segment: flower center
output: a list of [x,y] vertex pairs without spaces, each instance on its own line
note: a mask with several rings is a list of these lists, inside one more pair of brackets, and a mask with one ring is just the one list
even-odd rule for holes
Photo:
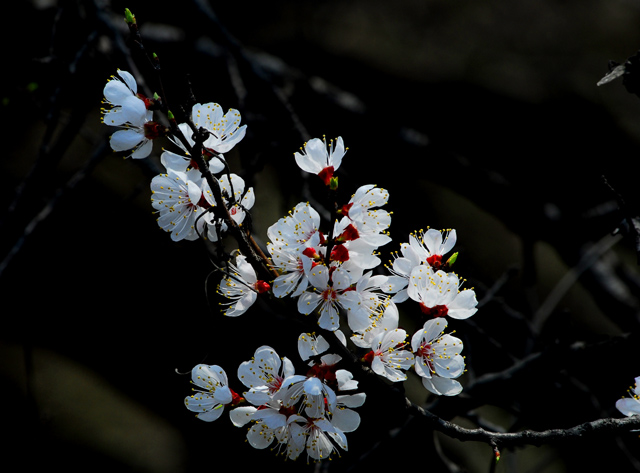
[[330,181],[333,176],[334,172],[334,166],[330,166],[323,169],[323,170],[318,173],[318,175],[323,181],[325,185],[329,185]]
[[323,381],[331,387],[337,387],[337,381],[335,371],[335,365],[319,364],[311,367],[307,374],[308,377],[315,377]]
[[426,316],[434,318],[437,317],[445,317],[448,313],[448,309],[446,305],[438,305],[431,307],[427,307],[424,303],[420,303],[421,310]]
[[359,232],[353,224],[349,224],[340,235],[336,238],[336,242],[341,243],[358,239],[359,237]]
[[337,298],[337,293],[331,286],[324,291],[322,293],[322,297],[325,301],[329,301],[334,302]]
[[270,289],[270,284],[262,280],[258,280],[254,285],[254,287],[259,294],[262,294],[266,292]]
[[341,244],[334,247],[331,253],[331,260],[334,261],[341,262],[345,262],[349,260],[349,253],[345,246]]
[[372,349],[371,351],[364,355],[363,360],[366,363],[371,364],[376,355],[376,354]]
[[232,396],[231,406],[235,406],[239,404],[244,401],[244,398],[238,394],[234,391],[230,389]]
[[202,208],[207,209],[211,208],[211,204],[206,200],[204,193],[203,193],[200,198],[197,204],[197,206]]
[[442,255],[437,255],[437,254],[431,256],[427,258],[427,263],[432,267],[437,270],[441,268],[442,266]]
[[164,132],[164,127],[158,123],[153,121],[151,121],[144,124],[143,129],[144,127],[144,134],[145,138],[150,139],[155,139],[161,136],[163,136]]
[[432,353],[432,348],[430,344],[426,343],[420,346],[416,354],[418,356],[423,358],[428,359]]

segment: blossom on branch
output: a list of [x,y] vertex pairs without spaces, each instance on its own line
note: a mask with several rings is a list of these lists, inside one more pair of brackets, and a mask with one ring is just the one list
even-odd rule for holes
[[185,406],[190,410],[198,413],[197,417],[201,420],[208,422],[214,421],[220,417],[226,405],[236,405],[243,399],[228,387],[228,379],[224,370],[219,365],[210,365],[198,364],[192,370],[192,383],[196,385],[199,389],[194,389],[197,393],[185,398]]
[[118,70],[119,78],[113,75],[104,88],[104,103],[111,105],[111,109],[107,110],[103,109],[102,123],[112,126],[117,126],[125,128],[115,132],[110,139],[111,148],[115,151],[126,151],[131,150],[130,157],[137,159],[146,158],[152,151],[152,140],[164,135],[166,132],[165,128],[153,120],[153,112],[147,108],[152,102],[137,92],[137,84],[133,76],[125,71]]
[[269,227],[267,231],[267,235],[271,244],[281,249],[298,252],[303,251],[306,247],[319,245],[320,241],[320,235],[319,231],[320,223],[320,216],[316,210],[307,203],[301,202],[295,206],[293,210],[286,216],[281,218],[274,224]]
[[[388,211],[377,208],[384,205],[388,202],[389,196],[388,191],[371,184],[362,186],[357,190],[348,203],[339,209],[339,213],[343,215],[343,219],[340,223],[342,228],[346,228],[350,224],[357,230],[358,238],[363,240],[368,244],[377,248],[390,242],[391,238],[385,233],[391,222],[391,215]],[[335,234],[341,233],[341,230]]]
[[465,319],[473,315],[477,310],[477,301],[475,293],[472,289],[459,290],[461,282],[455,273],[445,273],[442,269],[434,272],[430,266],[421,265],[413,269],[407,291],[409,297],[420,304],[421,311],[428,317],[441,317],[448,316],[455,319]]
[[354,330],[351,339],[356,346],[367,349],[372,349],[373,340],[381,333],[387,332],[398,328],[399,318],[399,313],[397,307],[393,302],[389,302],[385,307],[383,312],[377,316],[369,318],[369,324],[364,330]]
[[361,332],[367,329],[371,323],[373,319],[377,319],[385,310],[390,303],[390,297],[382,293],[380,288],[385,282],[388,277],[380,275],[374,275],[369,271],[359,278],[354,287],[344,295],[342,304],[347,310],[347,318],[348,324],[352,331],[357,332]]
[[443,334],[448,324],[447,320],[443,318],[426,320],[422,329],[414,334],[411,341],[412,350],[415,356],[414,370],[421,378],[426,389],[436,394],[447,395],[455,395],[460,393],[462,388],[459,382],[455,381],[464,371],[465,366],[464,359],[460,354],[463,348],[463,344],[461,340],[448,334]]
[[260,406],[270,402],[274,393],[279,390],[285,378],[289,377],[295,374],[295,370],[291,361],[285,357],[281,359],[273,348],[265,345],[257,349],[252,359],[241,364],[238,369],[238,379],[250,390],[242,394],[247,401],[256,406]]
[[236,264],[227,263],[229,270],[227,277],[223,278],[218,287],[218,293],[231,301],[227,303],[219,303],[229,307],[222,313],[226,316],[235,317],[244,313],[257,299],[258,294],[266,293],[271,287],[266,281],[258,280],[254,269],[250,263],[246,261],[246,257],[239,254],[236,258]]
[[320,315],[318,323],[321,328],[333,331],[338,330],[340,326],[339,309],[343,306],[345,294],[349,289],[351,285],[351,279],[348,273],[340,268],[333,267],[329,268],[323,265],[318,265],[310,268],[306,274],[312,288],[304,292],[299,296],[297,305],[299,313],[307,315],[318,309]]
[[103,91],[104,97],[103,103],[110,105],[110,109],[102,109],[102,122],[111,126],[121,126],[127,123],[136,124],[152,116],[152,112],[147,109],[145,102],[137,93],[137,84],[133,75],[126,71],[118,70],[117,72],[118,76],[113,76],[108,81]]
[[457,237],[456,230],[441,231],[430,229],[425,233],[421,231],[410,234],[408,243],[401,243],[401,257],[397,256],[397,252],[393,255],[394,259],[390,266],[386,266],[392,274],[388,281],[387,293],[395,294],[393,300],[398,303],[403,302],[408,298],[407,288],[412,271],[417,267],[423,265],[429,266],[435,271],[442,269],[446,271],[455,260],[455,255],[443,263],[443,256],[451,250],[455,244]]
[[169,164],[170,160],[165,160],[165,151],[162,162],[167,166],[167,173],[156,176],[151,180],[152,206],[159,215],[157,220],[160,227],[171,234],[171,238],[175,241],[186,240],[194,240],[204,233],[207,225],[214,216],[207,212],[216,204],[207,183],[199,171],[194,169],[182,171],[175,170]]
[[[207,158],[211,172],[216,174],[222,172],[225,168],[223,153],[230,151],[233,147],[243,139],[246,133],[246,125],[240,126],[241,116],[237,110],[231,108],[224,116],[221,107],[218,103],[207,103],[205,104],[195,104],[192,108],[191,119],[196,129],[203,129],[207,136],[202,144],[202,154]],[[192,128],[187,123],[182,123],[177,126],[191,148],[195,145]],[[188,150],[181,140],[174,138],[173,142],[189,155]]]
[[295,161],[302,170],[317,175],[323,180],[324,184],[328,186],[335,172],[339,167],[346,152],[342,138],[338,137],[335,141],[331,139],[328,145],[324,136],[322,139],[314,138],[308,141],[300,150],[302,152],[294,152]]
[[394,330],[384,331],[375,336],[371,343],[371,351],[364,356],[364,361],[371,363],[371,369],[377,374],[395,382],[403,381],[407,379],[407,375],[403,372],[409,369],[414,364],[414,354],[404,348],[406,344],[405,340],[407,335],[404,329],[394,329]]
[[616,407],[623,415],[627,416],[640,415],[640,377],[635,377],[635,386],[628,389],[629,396],[618,400],[616,403]]

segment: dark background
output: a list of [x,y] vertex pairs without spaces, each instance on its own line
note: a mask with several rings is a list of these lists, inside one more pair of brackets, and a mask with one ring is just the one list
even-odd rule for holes
[[[15,2],[7,15],[19,33],[3,30],[2,119],[3,153],[1,294],[4,302],[0,341],[1,425],[12,437],[0,447],[6,461],[17,457],[23,471],[63,466],[67,471],[185,472],[226,467],[229,457],[240,470],[262,466],[302,469],[306,461],[288,462],[244,444],[245,430],[233,428],[225,417],[210,425],[197,420],[182,404],[190,389],[188,372],[197,363],[221,364],[235,383],[235,368],[263,344],[272,344],[281,355],[297,360],[295,339],[303,328],[283,317],[286,309],[258,306],[238,319],[224,319],[218,311],[207,253],[198,242],[173,243],[157,226],[149,204],[149,180],[159,172],[160,145],[146,161],[124,160],[108,148],[109,129],[99,122],[104,83],[119,68],[135,73],[142,91],[155,91],[156,78],[144,60],[126,47],[125,6],[136,14],[147,50],[159,54],[166,93],[176,116],[188,94],[187,75],[197,100],[239,109],[249,132],[227,159],[255,190],[254,233],[264,242],[267,227],[300,201],[317,198],[318,183],[299,172],[291,156],[307,138],[342,136],[349,149],[339,176],[345,196],[362,184],[374,183],[389,190],[393,243],[380,250],[383,261],[416,229],[457,228],[459,257],[456,270],[478,294],[481,308],[471,320],[450,325],[465,342],[468,373],[462,378],[463,396],[436,402],[409,382],[407,392],[417,404],[425,402],[439,415],[470,427],[541,430],[568,427],[604,417],[621,417],[614,404],[638,375],[639,276],[634,241],[624,230],[624,215],[639,215],[638,167],[640,101],[617,81],[597,88],[610,59],[622,62],[640,47],[640,6],[632,1],[350,1],[231,3],[184,2],[48,1]],[[487,445],[452,441],[433,433],[419,420],[407,420],[398,400],[381,389],[366,400],[360,430],[349,434],[350,451],[329,463],[331,470],[416,466],[434,471],[488,471],[493,451]],[[619,437],[587,437],[557,445],[505,451],[496,471],[555,472],[602,468],[639,471],[639,438],[625,433]],[[499,373],[533,354],[537,357],[510,376],[482,384],[483,375]],[[408,308],[402,323],[412,325]]]

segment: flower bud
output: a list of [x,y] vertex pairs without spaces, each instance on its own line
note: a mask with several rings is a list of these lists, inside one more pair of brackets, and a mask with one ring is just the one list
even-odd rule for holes
[[135,17],[128,8],[125,8],[125,22],[129,25],[136,24],[136,20]]

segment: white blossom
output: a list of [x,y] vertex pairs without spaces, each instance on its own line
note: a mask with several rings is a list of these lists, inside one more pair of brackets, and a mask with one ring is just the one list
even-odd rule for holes
[[257,295],[265,292],[269,289],[269,285],[264,281],[258,280],[255,271],[244,255],[237,255],[235,265],[228,263],[229,269],[229,275],[222,279],[218,288],[218,293],[228,299],[228,303],[220,303],[229,307],[222,313],[227,316],[235,317],[244,313],[257,299]]
[[260,406],[269,403],[274,393],[279,390],[284,379],[295,374],[295,370],[291,361],[285,357],[281,359],[273,348],[265,345],[256,350],[252,359],[241,364],[238,369],[238,378],[249,390],[243,394],[246,400],[256,406]]
[[446,378],[451,379],[458,378],[464,371],[465,366],[464,359],[460,354],[464,345],[461,340],[449,334],[443,334],[448,324],[445,318],[428,319],[422,328],[413,335],[411,345],[415,358],[414,370],[422,379],[423,384],[429,391],[439,394],[453,395],[459,393],[458,386],[461,390],[461,385],[457,382],[439,380],[435,378]]
[[404,329],[395,329],[379,333],[373,339],[371,345],[372,350],[363,358],[367,361],[371,363],[371,369],[377,374],[395,382],[403,381],[407,379],[407,375],[403,371],[410,368],[414,362],[414,354],[404,348],[407,335]]
[[233,393],[228,386],[228,380],[225,372],[219,365],[209,365],[199,364],[194,367],[192,371],[192,383],[201,389],[194,389],[197,393],[185,398],[185,406],[190,410],[198,413],[197,416],[201,420],[209,422],[216,420],[221,416],[225,405],[232,403],[233,399]]
[[465,319],[473,315],[477,310],[477,301],[475,293],[472,289],[459,290],[461,282],[455,273],[446,273],[440,270],[434,272],[430,266],[422,265],[413,269],[407,291],[409,297],[420,304],[421,309],[428,317],[447,316],[457,319]]
[[616,403],[616,407],[623,415],[627,416],[640,415],[640,377],[635,377],[635,386],[629,389],[629,396],[618,400]]
[[[211,171],[216,174],[225,170],[223,153],[230,151],[246,135],[246,125],[240,126],[241,119],[240,112],[231,108],[224,116],[221,107],[218,103],[207,103],[205,104],[195,104],[192,108],[192,121],[197,129],[204,128],[207,132],[207,137],[203,143],[203,155],[210,159],[208,163]],[[192,137],[193,133],[190,126],[184,122],[178,126],[189,146],[193,147],[195,143]],[[188,150],[181,140],[173,138],[173,142],[188,154]]]
[[110,146],[115,151],[131,151],[129,156],[135,159],[146,158],[152,151],[152,140],[164,134],[164,127],[153,121],[153,112],[147,109],[147,99],[137,92],[137,84],[133,76],[125,71],[118,70],[118,77],[114,76],[107,83],[104,89],[104,103],[110,105],[111,109],[103,109],[102,122],[108,125],[124,128],[115,132],[110,138]]
[[169,168],[165,174],[160,174],[151,180],[152,206],[159,214],[157,221],[160,227],[171,234],[172,241],[185,240],[194,240],[205,233],[205,229],[212,216],[207,214],[207,210],[215,205],[209,186],[198,171],[193,169],[183,172]]
[[453,248],[457,239],[456,230],[440,231],[431,228],[425,233],[421,231],[410,234],[408,243],[402,243],[400,252],[403,256],[398,256],[397,252],[393,254],[394,260],[388,268],[392,275],[388,280],[385,292],[395,294],[393,300],[398,303],[403,302],[408,298],[407,288],[412,271],[420,265],[428,265],[435,271],[446,268],[448,260],[443,263],[443,256]]
[[345,298],[345,293],[351,285],[351,280],[347,272],[339,268],[329,268],[323,265],[318,265],[309,269],[306,274],[312,287],[300,295],[297,306],[300,313],[306,315],[311,313],[318,309],[320,314],[318,323],[322,328],[333,331],[338,330],[340,325],[339,312]]
[[325,139],[314,138],[305,143],[299,152],[294,153],[296,162],[302,170],[319,176],[327,186],[328,185],[334,173],[339,167],[346,152],[342,138],[338,137],[335,141],[332,140],[327,144]]

